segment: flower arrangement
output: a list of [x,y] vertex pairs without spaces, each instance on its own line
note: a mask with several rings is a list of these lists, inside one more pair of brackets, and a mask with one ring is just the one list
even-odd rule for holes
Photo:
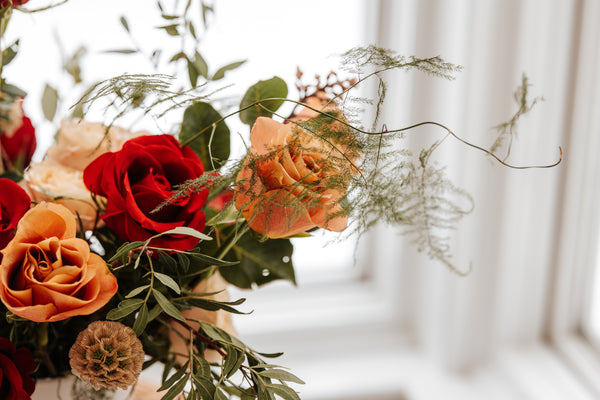
[[[298,98],[288,98],[288,85],[278,76],[250,86],[235,108],[210,101],[217,91],[205,89],[225,79],[227,72],[240,66],[241,62],[230,63],[211,75],[199,51],[178,51],[170,59],[188,69],[189,88],[175,88],[171,78],[164,75],[121,75],[90,86],[72,110],[75,117],[62,120],[53,146],[48,149],[43,161],[31,161],[36,144],[34,127],[21,106],[25,93],[2,79],[0,106],[0,141],[2,153],[0,188],[0,310],[7,320],[0,325],[0,397],[4,399],[29,399],[36,387],[32,378],[59,377],[71,373],[89,384],[98,399],[111,391],[134,387],[143,368],[159,361],[164,364],[163,380],[157,388],[162,399],[249,399],[300,398],[291,384],[302,384],[299,378],[268,360],[279,355],[258,352],[241,341],[229,317],[245,300],[229,300],[226,290],[228,284],[250,289],[280,279],[295,281],[290,238],[308,236],[315,230],[364,232],[379,221],[399,226],[414,238],[418,248],[456,272],[463,273],[451,263],[447,232],[473,207],[469,195],[452,185],[431,159],[441,140],[414,157],[395,146],[395,141],[421,124],[394,130],[363,127],[361,108],[368,105],[350,94],[366,80],[376,79],[381,89],[374,103],[377,111],[384,99],[385,84],[380,75],[387,70],[415,70],[450,79],[460,68],[439,58],[406,58],[374,46],[353,49],[342,56],[342,65],[350,78],[341,80],[335,72],[306,85],[300,71],[297,76]],[[504,145],[508,156],[518,118],[531,108],[525,78],[518,94],[519,110],[507,124],[500,125],[497,139],[489,150],[467,143],[445,126],[430,121],[449,136],[482,151],[508,167],[512,166],[499,154]],[[119,118],[131,112],[158,118],[183,108],[182,120],[171,133],[134,132],[117,126]],[[159,1],[167,35],[196,37],[189,6],[167,14]],[[228,120],[238,117],[249,129],[247,152],[239,158],[231,153]],[[86,121],[86,111],[104,101],[119,111],[106,123]],[[0,17],[3,34],[12,13],[28,1],[1,1]],[[11,46],[3,50],[3,65],[10,62],[16,50]],[[282,112],[284,103],[293,106],[291,112]],[[49,108],[56,110],[56,92]],[[199,4],[204,13],[210,12],[210,6]],[[51,121],[55,112],[44,112]],[[50,90],[44,104],[52,101]]]

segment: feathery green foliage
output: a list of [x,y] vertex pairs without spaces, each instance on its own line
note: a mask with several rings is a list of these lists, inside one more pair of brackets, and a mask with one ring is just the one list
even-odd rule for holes
[[543,101],[543,97],[536,97],[530,101],[528,97],[530,84],[527,76],[523,73],[521,85],[514,92],[513,97],[519,108],[509,120],[494,127],[494,129],[497,133],[496,138],[489,150],[490,152],[495,154],[502,147],[506,144],[506,153],[502,159],[504,162],[508,159],[510,155],[513,142],[517,135],[517,126],[520,119],[526,114],[530,112],[539,101]]

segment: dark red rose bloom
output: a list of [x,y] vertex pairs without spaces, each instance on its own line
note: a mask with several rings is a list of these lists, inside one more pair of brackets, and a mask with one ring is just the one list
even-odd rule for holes
[[0,336],[0,399],[7,400],[30,400],[30,395],[35,391],[35,383],[30,376],[35,367],[35,363],[30,351],[23,347],[17,349],[11,341]]
[[12,135],[4,134],[0,134],[0,144],[2,148],[2,156],[5,169],[15,169],[22,171],[29,165],[36,148],[36,144],[35,129],[28,117],[23,116],[22,123]]
[[[17,224],[23,215],[29,210],[31,201],[24,189],[10,179],[0,178],[0,250],[4,248],[13,238]],[[2,256],[0,253],[0,261]]]
[[4,8],[10,6],[19,6],[24,4],[28,2],[30,0],[0,0],[0,6]]
[[[156,208],[172,197],[176,186],[202,175],[204,168],[198,157],[189,146],[181,147],[175,138],[169,135],[140,136],[126,142],[120,151],[101,155],[84,169],[84,183],[92,193],[106,197],[107,201],[106,212],[101,216],[107,225],[122,239],[128,241],[144,241],[157,234],[184,225],[202,232],[205,226],[205,214],[201,211],[208,195],[208,190],[203,190],[172,202],[154,213]],[[197,244],[198,240],[193,237],[178,235],[160,237],[152,242],[153,245],[178,250],[189,250]]]

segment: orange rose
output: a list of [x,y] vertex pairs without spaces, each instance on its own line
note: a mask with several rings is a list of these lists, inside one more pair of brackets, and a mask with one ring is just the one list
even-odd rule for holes
[[357,157],[346,146],[341,144],[329,135],[337,134],[328,129],[327,138],[318,137],[293,123],[283,124],[265,117],[258,117],[251,131],[251,149],[237,178],[235,203],[253,230],[270,238],[278,238],[291,236],[318,227],[333,231],[341,231],[347,227],[347,217],[338,202],[346,194],[350,178],[356,169],[350,161]]
[[3,256],[0,266],[0,298],[9,310],[17,315],[35,322],[50,322],[63,320],[70,317],[91,314],[106,304],[117,291],[117,282],[100,256],[92,253],[86,241],[75,237],[76,231],[76,220],[68,209],[61,205],[52,203],[40,203],[26,213],[19,222],[15,237],[2,252]]

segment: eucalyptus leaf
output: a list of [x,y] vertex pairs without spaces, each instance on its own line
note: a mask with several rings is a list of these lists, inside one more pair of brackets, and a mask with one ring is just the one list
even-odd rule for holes
[[19,40],[16,40],[15,42],[6,48],[3,52],[2,60],[2,64],[3,66],[7,65],[13,60],[16,55],[18,51],[19,44]]
[[196,389],[201,395],[202,399],[213,399],[216,388],[214,384],[210,381],[206,379],[200,377],[194,376],[194,380],[196,384]]
[[199,369],[197,365],[196,367],[196,371],[200,373],[200,376],[206,379],[210,379],[211,377],[211,371],[210,364],[202,357],[195,357],[195,360],[198,365],[199,363]]
[[156,304],[149,312],[148,320],[149,322],[153,320],[159,316],[161,314],[162,310],[160,306],[161,305]]
[[133,54],[137,53],[137,50],[133,49],[111,49],[113,50],[108,50],[104,51],[104,53],[108,53],[123,54]]
[[301,400],[297,392],[290,387],[282,384],[267,384],[266,386],[267,390],[275,395],[279,396],[285,400]]
[[[186,371],[189,364],[189,360],[185,365],[177,370],[174,374],[167,378],[163,374],[163,383],[161,387],[156,391],[161,391],[165,390],[173,385],[177,381],[181,379],[184,375]],[[173,359],[172,363],[167,363],[171,368],[166,369],[166,371],[170,370],[175,364],[176,359]]]
[[213,240],[211,237],[196,230],[192,228],[183,226],[180,226],[161,233],[152,237],[155,238],[165,235],[182,235],[191,236],[197,238],[201,240]]
[[165,274],[157,272],[154,272],[154,277],[156,278],[162,283],[174,291],[178,294],[180,294],[181,290],[179,286],[175,280],[169,276]]
[[189,145],[200,158],[206,169],[218,169],[228,160],[230,152],[230,131],[228,127],[222,120],[221,116],[210,104],[203,102],[196,102],[187,108],[184,113],[183,120],[179,136],[179,140],[182,145]]
[[158,29],[164,29],[169,35],[174,36],[179,36],[179,32],[177,28],[178,28],[178,24],[168,24],[170,25],[159,26]]
[[224,78],[226,72],[233,70],[238,68],[246,62],[248,60],[241,60],[224,66],[218,69],[212,77],[211,79],[214,81],[217,80]]
[[162,400],[171,400],[173,399],[183,391],[187,383],[189,378],[189,374],[186,374],[186,375],[173,385],[161,399]]
[[233,346],[227,344],[226,349],[227,355],[224,362],[223,367],[223,372],[222,372],[226,379],[228,379],[234,374],[235,374],[243,363],[245,358],[243,353],[239,351]]
[[141,335],[142,331],[143,332],[147,325],[149,321],[149,316],[147,304],[144,303],[141,308],[138,314],[132,327],[137,336]]
[[56,113],[58,100],[58,92],[53,87],[46,83],[42,96],[42,110],[45,118],[49,121],[53,121]]
[[180,321],[185,322],[185,319],[181,313],[162,293],[155,289],[152,289],[152,293],[155,298],[163,311],[172,317]]
[[220,390],[222,389],[217,388],[215,392],[214,400],[228,400],[228,397]]
[[121,24],[127,32],[130,32],[130,30],[128,22],[126,17],[122,15],[120,18],[120,22]]
[[194,57],[193,63],[197,70],[200,76],[205,77],[203,78],[208,78],[208,67],[207,63],[200,53],[196,50]]
[[278,100],[262,101],[269,98],[276,98],[283,99],[287,97],[288,91],[287,85],[283,79],[276,76],[268,80],[258,82],[249,88],[242,99],[240,106],[241,111],[239,115],[242,122],[243,122],[253,127],[255,121],[259,116],[272,117],[273,113],[281,106],[284,100]]
[[146,290],[149,289],[150,285],[145,285],[136,288],[130,291],[125,297],[128,299],[136,296]]
[[302,384],[306,383],[296,376],[289,372],[281,369],[267,369],[260,372],[259,375],[281,381],[293,382],[294,383]]
[[109,259],[108,262],[110,264],[112,263],[123,256],[128,255],[129,252],[135,249],[140,248],[144,245],[144,242],[138,242],[140,241],[136,242],[127,243],[121,246],[117,251],[114,256]]
[[190,265],[190,261],[187,255],[178,252],[176,255],[178,262],[178,266],[180,266],[182,271],[186,274],[189,270]]
[[186,302],[195,307],[201,308],[205,310],[212,311],[223,310],[235,314],[248,314],[250,313],[245,313],[238,310],[230,306],[226,303],[208,299],[198,298],[191,298],[186,300]]
[[119,303],[117,308],[110,310],[107,314],[106,318],[109,320],[117,320],[121,319],[135,311],[139,309],[145,301],[142,299],[126,299]]

